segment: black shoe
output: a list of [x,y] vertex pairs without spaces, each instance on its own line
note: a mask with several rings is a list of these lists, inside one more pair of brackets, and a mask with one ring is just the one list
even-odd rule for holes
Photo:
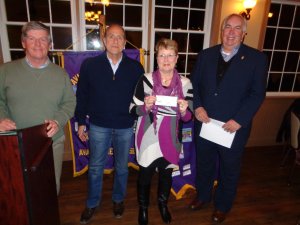
[[138,220],[138,224],[141,225],[148,225],[148,207],[141,207],[140,205],[139,209]]
[[113,202],[113,211],[114,217],[118,219],[122,217],[124,210],[124,203],[122,202],[118,202],[120,203]]
[[92,208],[90,208],[86,207],[82,213],[81,216],[80,220],[80,224],[85,224],[89,223],[95,211],[96,207]]
[[214,210],[212,217],[212,221],[216,223],[222,223],[226,218],[226,216],[227,214],[219,210]]
[[158,203],[159,209],[161,216],[162,219],[165,224],[170,224],[172,220],[172,217],[170,213],[166,204],[159,203],[159,205]]

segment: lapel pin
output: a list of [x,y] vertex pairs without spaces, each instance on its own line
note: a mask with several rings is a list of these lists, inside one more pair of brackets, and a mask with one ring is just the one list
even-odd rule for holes
[[243,56],[241,56],[241,60],[244,60],[245,57]]

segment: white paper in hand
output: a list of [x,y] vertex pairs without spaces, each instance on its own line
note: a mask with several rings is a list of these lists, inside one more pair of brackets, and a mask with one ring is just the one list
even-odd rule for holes
[[232,133],[225,131],[222,127],[224,124],[225,123],[217,120],[212,119],[211,118],[209,123],[203,123],[202,126],[200,133],[200,135],[201,137],[210,141],[228,148],[231,148],[232,143],[234,139],[236,132]]
[[156,95],[156,100],[155,105],[167,106],[176,107],[177,105],[177,101],[178,97],[176,96],[168,96],[160,95]]

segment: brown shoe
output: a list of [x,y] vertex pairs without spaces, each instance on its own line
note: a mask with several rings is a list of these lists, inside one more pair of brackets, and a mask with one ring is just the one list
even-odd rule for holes
[[189,208],[192,210],[200,210],[205,204],[205,202],[201,202],[203,201],[197,199],[196,197],[195,200],[194,198],[190,204],[189,203]]
[[120,203],[113,202],[113,211],[114,217],[118,219],[122,217],[124,210],[125,206],[124,208],[124,203],[122,202],[118,202]]
[[223,212],[218,210],[214,210],[213,215],[212,213],[212,218],[213,222],[218,223],[222,223],[226,218],[226,213]]

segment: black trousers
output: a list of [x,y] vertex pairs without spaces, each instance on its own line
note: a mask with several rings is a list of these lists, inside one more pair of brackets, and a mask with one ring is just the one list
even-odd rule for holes
[[[247,141],[251,129],[240,129],[236,134],[235,139],[230,149],[211,142],[200,137],[199,136],[199,127],[195,128],[197,136],[195,137],[196,143],[196,187],[198,200],[205,202],[209,202],[213,200],[215,208],[223,212],[229,212],[231,209],[237,192],[237,188],[240,175],[240,172],[244,147]],[[216,178],[216,174],[218,174],[217,180],[219,181],[213,197],[213,185]],[[219,172],[216,171],[217,167],[216,166],[218,160],[219,164]]]
[[144,186],[151,185],[151,181],[153,176],[157,169],[159,176],[159,184],[164,184],[168,186],[172,186],[172,174],[173,168],[167,168],[167,167],[170,163],[165,159],[162,157],[157,159],[153,162],[147,167],[145,167],[139,166],[140,170],[139,169],[138,181],[138,185],[140,186]]

